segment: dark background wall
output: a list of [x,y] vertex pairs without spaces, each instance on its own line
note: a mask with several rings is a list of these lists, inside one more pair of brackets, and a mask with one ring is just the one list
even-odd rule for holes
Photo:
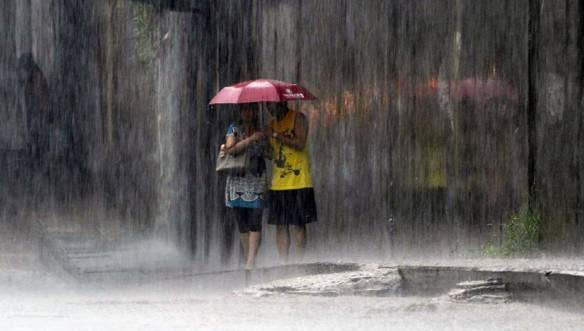
[[[143,1],[13,0],[2,3],[2,25],[0,29],[3,114],[17,113],[18,86],[14,68],[21,53],[32,52],[49,85],[54,155],[40,173],[26,164],[26,153],[5,153],[4,169],[21,171],[9,185],[35,188],[19,192],[28,202],[25,209],[55,211],[87,224],[110,239],[154,235],[176,243],[203,264],[231,263],[238,249],[234,225],[227,220],[222,200],[224,179],[214,173],[214,159],[234,110],[228,105],[210,109],[207,102],[221,87],[248,79],[265,77],[298,82],[319,96],[316,101],[290,105],[304,111],[310,120],[310,141],[320,222],[309,227],[310,250],[324,256],[383,256],[408,253],[466,254],[479,251],[487,242],[500,243],[503,220],[528,205],[530,191],[544,224],[542,243],[549,252],[574,253],[581,252],[582,219],[583,123],[582,114],[584,30],[583,1],[565,0],[551,3],[532,0],[485,2],[467,0],[317,1],[300,0],[200,1]],[[3,136],[13,137],[19,130],[3,128]],[[23,209],[20,201],[11,201],[12,210]]]
[[[314,227],[321,247],[326,251],[338,250],[337,241],[348,254],[362,248],[366,254],[375,253],[384,254],[394,249],[407,252],[434,251],[463,253],[471,247],[477,247],[499,236],[501,220],[510,213],[519,209],[526,198],[526,125],[523,102],[527,85],[526,40],[527,2],[505,2],[494,5],[472,3],[467,1],[396,1],[374,2],[362,6],[352,1],[319,2],[305,1],[261,2],[263,14],[260,76],[274,76],[304,83],[320,97],[311,105],[302,105],[311,118],[314,167],[317,178],[318,200],[326,225]],[[459,95],[464,81],[476,88],[489,78],[501,86],[501,95],[487,96],[487,100]]]
[[[492,3],[453,0],[449,1],[382,1],[363,4],[352,1],[250,1],[235,5],[229,2],[215,4],[211,17],[216,19],[216,68],[220,83],[213,82],[214,93],[223,86],[246,79],[268,77],[300,82],[320,97],[314,102],[294,105],[306,112],[311,122],[311,144],[320,216],[325,221],[310,228],[313,248],[320,252],[363,255],[414,252],[469,253],[489,243],[500,243],[503,222],[514,213],[528,207],[530,190],[535,201],[532,207],[543,215],[542,245],[548,250],[567,253],[581,250],[576,238],[581,232],[581,137],[581,59],[582,21],[576,13],[583,4],[578,1],[565,1],[557,6],[537,1],[507,1]],[[217,138],[207,157],[210,163],[221,138]]]

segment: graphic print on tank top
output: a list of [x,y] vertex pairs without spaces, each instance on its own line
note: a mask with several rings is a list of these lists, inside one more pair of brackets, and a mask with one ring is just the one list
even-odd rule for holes
[[[309,188],[312,187],[312,180],[310,172],[309,148],[307,143],[300,151],[291,147],[281,143],[278,139],[272,138],[270,140],[274,153],[274,168],[271,187],[271,190],[283,190]],[[294,129],[295,125],[295,120],[299,113],[295,111],[290,111],[279,121],[272,121],[269,126],[278,134],[288,138],[294,139],[296,136]]]
[[[301,168],[294,168],[291,164],[286,162],[292,154],[289,149],[282,144],[280,144],[274,163],[277,168],[281,168],[280,174],[280,178],[284,178],[289,175],[293,174],[298,177],[301,173]],[[288,129],[281,134],[289,139],[294,137],[293,133],[291,129]]]

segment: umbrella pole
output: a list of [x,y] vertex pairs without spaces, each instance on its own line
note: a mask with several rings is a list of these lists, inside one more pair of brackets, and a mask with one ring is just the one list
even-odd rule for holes
[[264,108],[264,104],[263,103],[259,103],[259,109],[260,113],[259,118],[261,131],[262,129],[262,132],[265,126]]

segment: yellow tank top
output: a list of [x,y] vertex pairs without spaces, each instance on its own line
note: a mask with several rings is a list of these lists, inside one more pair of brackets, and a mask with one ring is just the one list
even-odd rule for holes
[[[307,188],[312,188],[312,181],[310,169],[309,152],[308,144],[305,144],[304,150],[297,150],[281,143],[273,137],[270,141],[274,151],[273,178],[272,176],[271,190],[287,190]],[[300,113],[291,109],[284,118],[280,121],[273,120],[269,126],[276,132],[281,135],[289,137],[294,137],[294,125],[296,118]]]

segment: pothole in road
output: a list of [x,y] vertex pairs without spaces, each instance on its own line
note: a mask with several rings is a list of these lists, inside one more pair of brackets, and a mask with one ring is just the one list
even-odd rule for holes
[[[282,295],[304,295],[328,297],[341,296],[390,296],[394,295],[407,296],[408,292],[403,287],[402,277],[396,267],[386,267],[374,265],[364,265],[359,270],[306,276],[276,280],[268,283],[251,286],[241,290],[235,291],[235,294],[248,296],[259,297]],[[476,303],[493,304],[508,303],[512,301],[513,296],[508,287],[501,278],[459,282],[443,296],[440,296],[440,300],[445,299],[451,302],[466,303]],[[431,311],[434,306],[432,305],[413,306],[407,309],[414,311],[418,310]]]

